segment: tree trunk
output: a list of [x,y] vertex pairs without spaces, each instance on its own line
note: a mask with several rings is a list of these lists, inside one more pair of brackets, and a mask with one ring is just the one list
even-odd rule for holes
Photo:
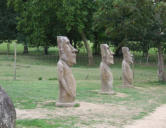
[[164,69],[164,61],[163,54],[163,50],[160,43],[159,42],[158,51],[158,77],[159,81],[162,81],[166,82],[166,75]]
[[23,54],[28,54],[28,47],[25,43],[24,48]]
[[10,49],[10,43],[8,41],[7,46],[7,55],[9,55]]
[[94,44],[93,49],[93,54],[96,55],[100,55],[100,46],[99,42],[96,41]]
[[149,49],[143,49],[143,57],[147,58]]
[[40,52],[39,47],[38,45],[37,48],[37,52]]
[[44,49],[44,54],[47,55],[48,55],[48,46],[45,46]]
[[143,53],[142,57],[145,58],[147,65],[149,61],[149,48],[145,48],[143,49]]
[[126,36],[123,40],[124,41],[118,42],[117,41],[118,45],[115,51],[115,56],[122,57],[123,56],[122,51],[122,47],[126,45],[125,44],[129,41],[128,40]]
[[77,49],[77,42],[75,41],[73,41],[74,45],[74,48]]
[[115,56],[120,57],[122,56],[122,46],[120,46],[116,49],[115,54]]
[[93,57],[92,52],[88,43],[87,40],[86,36],[84,32],[81,32],[81,36],[83,40],[86,50],[88,54],[88,65],[90,65],[90,66],[94,64],[93,59]]
[[17,57],[16,45],[17,45],[15,41],[14,48],[14,80],[16,80],[16,55]]

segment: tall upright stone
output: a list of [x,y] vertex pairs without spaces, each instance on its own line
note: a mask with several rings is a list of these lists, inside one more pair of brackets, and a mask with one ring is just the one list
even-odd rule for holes
[[59,87],[59,99],[57,103],[56,102],[56,106],[71,107],[76,105],[78,103],[75,103],[76,91],[76,82],[74,77],[72,73],[72,71],[70,67],[74,64],[76,64],[76,54],[77,50],[71,45],[69,39],[67,37],[63,36],[58,36],[57,39],[59,51],[59,60],[57,64],[58,75]]
[[15,108],[10,98],[1,86],[0,87],[0,128],[15,128],[16,114]]
[[123,58],[122,65],[122,75],[123,83],[123,87],[133,87],[133,72],[130,66],[132,64],[133,64],[132,56],[133,56],[130,52],[128,47],[122,47]]
[[100,64],[100,69],[101,85],[101,93],[106,94],[114,94],[113,87],[113,76],[109,66],[112,64],[114,64],[113,53],[109,48],[110,47],[106,44],[102,44],[100,45],[101,51],[102,60]]

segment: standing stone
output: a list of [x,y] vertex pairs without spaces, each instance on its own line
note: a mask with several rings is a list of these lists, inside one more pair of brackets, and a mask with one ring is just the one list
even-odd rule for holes
[[1,87],[0,85],[0,128],[15,128],[16,114],[16,112],[13,104],[11,100],[7,94]]
[[76,105],[78,103],[75,103],[76,91],[76,82],[74,77],[72,73],[72,71],[70,67],[74,64],[76,64],[76,54],[77,50],[71,45],[69,39],[67,37],[63,36],[58,36],[57,39],[59,51],[59,60],[57,64],[58,75],[59,87],[59,100],[56,104],[56,106],[71,107]]
[[110,67],[108,67],[112,64],[114,64],[113,53],[109,48],[110,47],[106,44],[101,44],[100,46],[101,50],[102,62],[100,64],[100,73],[101,77],[100,75],[101,79],[101,93],[106,94],[114,94],[113,87],[113,76],[110,70]]
[[133,87],[132,83],[133,85],[133,73],[130,67],[130,64],[133,64],[132,55],[130,52],[128,47],[122,47],[123,58],[122,65],[122,75],[123,83],[123,87]]

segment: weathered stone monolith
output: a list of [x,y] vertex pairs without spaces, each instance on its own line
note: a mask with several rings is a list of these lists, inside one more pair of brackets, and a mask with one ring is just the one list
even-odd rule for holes
[[79,103],[75,103],[76,91],[76,82],[74,77],[72,73],[72,71],[70,67],[74,64],[76,64],[76,54],[77,50],[71,45],[69,39],[67,37],[63,36],[58,36],[57,39],[59,51],[59,60],[57,64],[58,75],[59,87],[59,100],[56,104],[56,106],[68,107],[72,107]]
[[0,128],[15,128],[16,114],[15,108],[10,98],[1,86],[0,87]]
[[109,66],[112,64],[114,64],[113,53],[109,48],[110,47],[106,44],[102,44],[100,45],[101,51],[102,60],[100,64],[100,69],[101,85],[101,93],[106,94],[115,94],[113,90],[113,76]]
[[128,47],[122,47],[123,58],[122,65],[122,75],[123,83],[123,87],[133,87],[133,72],[130,66],[130,64],[133,64],[132,55],[130,52]]

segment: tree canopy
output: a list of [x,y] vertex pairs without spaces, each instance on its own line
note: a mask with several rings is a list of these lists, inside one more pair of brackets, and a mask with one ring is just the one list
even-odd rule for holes
[[7,41],[14,40],[16,37],[17,32],[16,27],[16,14],[13,9],[7,6],[7,0],[1,0],[0,3],[0,40],[1,42],[5,40]]
[[[47,48],[50,46],[56,46],[56,36],[60,35],[64,35],[68,36],[75,46],[79,41],[83,40],[85,47],[87,51],[89,60],[89,64],[91,64],[93,59],[92,51],[86,40],[91,40],[93,43],[93,49],[95,54],[99,52],[99,45],[104,42],[113,45],[116,49],[115,54],[119,55],[122,46],[127,46],[131,49],[135,51],[142,51],[144,55],[148,55],[148,50],[152,47],[158,48],[159,61],[159,65],[164,65],[163,56],[163,50],[165,49],[166,31],[166,0],[99,0],[51,0],[47,1],[35,0],[8,0],[8,6],[13,7],[17,14],[17,28],[18,32],[17,37],[25,42],[30,46],[43,46]],[[2,15],[0,22],[3,32],[0,33],[1,40],[9,38],[12,39],[15,35],[13,29],[16,22],[14,17],[16,13],[13,13],[14,11],[6,7],[6,0],[2,0],[1,3],[2,7],[1,10],[7,10],[5,11],[1,11],[0,15]],[[163,67],[158,72],[164,72]],[[162,78],[166,80],[166,76]],[[8,24],[5,26],[1,24]]]

